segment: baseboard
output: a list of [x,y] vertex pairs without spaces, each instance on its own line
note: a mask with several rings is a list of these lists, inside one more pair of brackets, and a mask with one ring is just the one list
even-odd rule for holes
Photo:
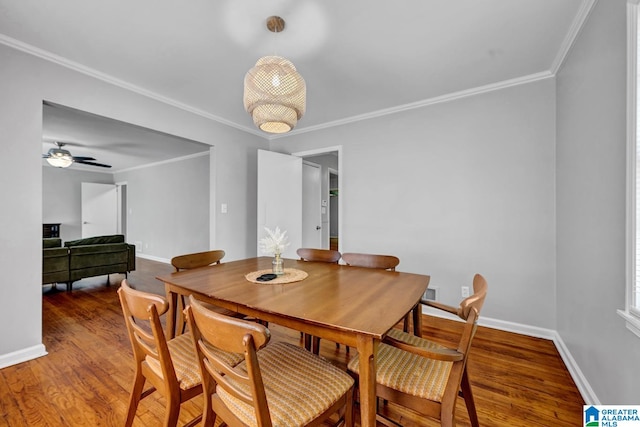
[[553,341],[570,374],[579,390],[584,400],[586,405],[600,405],[601,403],[597,396],[566,346],[560,335],[554,330],[555,336]]
[[148,254],[140,253],[136,253],[136,257],[158,262],[164,263],[167,264],[171,264],[171,260],[154,256]]
[[[504,331],[539,338],[551,340],[554,344],[577,387],[582,397],[587,405],[598,405],[601,403],[559,334],[556,330],[549,329],[484,317],[480,317],[478,325]],[[457,320],[461,320],[456,316],[444,314],[442,311],[427,307],[423,307],[423,313],[428,315]]]
[[48,354],[44,345],[40,344],[38,345],[16,351],[8,354],[0,355],[0,369],[10,366],[14,365],[47,355]]

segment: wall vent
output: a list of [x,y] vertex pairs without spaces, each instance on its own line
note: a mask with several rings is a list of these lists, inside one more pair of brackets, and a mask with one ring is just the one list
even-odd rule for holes
[[424,294],[423,295],[423,299],[424,299],[432,301],[438,301],[439,288],[437,287],[428,287]]

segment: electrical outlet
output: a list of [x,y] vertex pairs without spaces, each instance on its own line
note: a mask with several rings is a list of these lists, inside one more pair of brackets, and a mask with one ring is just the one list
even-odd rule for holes
[[461,289],[461,294],[463,298],[469,297],[469,287],[465,286],[464,285]]

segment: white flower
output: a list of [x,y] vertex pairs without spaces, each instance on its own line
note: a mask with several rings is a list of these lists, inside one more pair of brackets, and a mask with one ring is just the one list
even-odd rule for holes
[[260,245],[262,252],[267,254],[278,255],[282,253],[286,247],[288,247],[290,243],[286,235],[287,231],[281,232],[278,226],[275,230],[271,230],[265,226],[265,229],[268,235],[260,240]]

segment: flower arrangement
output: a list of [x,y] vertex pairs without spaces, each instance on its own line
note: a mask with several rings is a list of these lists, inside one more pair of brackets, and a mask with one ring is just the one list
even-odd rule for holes
[[288,239],[286,235],[287,231],[282,232],[277,226],[274,231],[265,226],[265,230],[268,235],[260,240],[260,246],[262,251],[267,254],[271,254],[275,256],[279,256],[289,245]]

